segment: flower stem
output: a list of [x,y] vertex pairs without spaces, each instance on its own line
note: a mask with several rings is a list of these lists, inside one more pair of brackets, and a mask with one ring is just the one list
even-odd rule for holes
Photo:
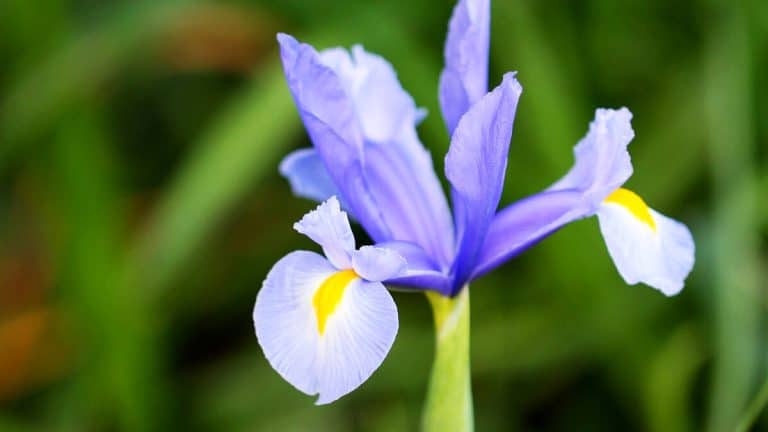
[[428,432],[448,431],[469,432],[474,430],[469,353],[469,334],[470,320],[469,289],[466,285],[454,299],[431,292],[427,293],[433,312],[436,329],[436,341],[435,354],[427,397],[423,415],[423,431]]

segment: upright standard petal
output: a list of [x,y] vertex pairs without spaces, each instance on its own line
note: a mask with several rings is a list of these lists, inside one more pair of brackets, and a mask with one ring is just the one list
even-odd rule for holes
[[352,270],[338,271],[320,255],[311,252],[297,251],[286,256],[273,267],[257,297],[253,317],[257,337],[266,357],[273,368],[294,387],[309,395],[319,395],[317,404],[330,403],[358,387],[378,368],[391,347],[398,329],[397,311],[391,296],[382,284],[363,280]]
[[335,72],[354,106],[356,115],[360,123],[364,137],[369,141],[384,143],[393,142],[393,145],[407,145],[412,143],[397,143],[404,130],[411,129],[425,117],[425,111],[416,107],[414,100],[402,87],[391,64],[382,57],[364,50],[363,46],[355,45],[350,52],[342,48],[332,48],[319,52],[321,61]]
[[288,85],[309,135],[335,185],[340,191],[344,201],[355,216],[375,241],[386,241],[392,237],[382,219],[379,208],[369,193],[362,176],[363,136],[354,109],[336,73],[330,68],[322,63],[317,52],[309,45],[300,43],[290,36],[283,34],[279,34],[282,61]]
[[381,216],[391,235],[389,240],[413,241],[429,252],[445,266],[449,265],[453,252],[453,227],[450,213],[443,189],[434,170],[431,156],[419,141],[415,127],[425,115],[424,110],[418,108],[411,97],[400,85],[395,71],[389,63],[381,57],[367,52],[360,46],[354,46],[350,52],[339,47],[320,52],[320,59],[336,73],[352,104],[360,125],[364,139],[363,177],[370,194],[379,206]]
[[509,147],[516,108],[522,89],[512,73],[507,73],[499,86],[470,108],[460,121],[453,136],[450,149],[446,157],[446,175],[453,188],[454,208],[457,227],[458,250],[452,269],[455,280],[454,290],[457,291],[468,279],[475,265],[489,226],[496,211],[503,187]]
[[686,226],[649,208],[641,198],[633,192],[626,189],[619,188],[606,198],[597,212],[600,228],[611,256],[621,276],[630,285],[642,282],[659,290],[668,296],[677,294],[683,287],[685,279],[692,269],[694,262],[695,246],[690,232]]
[[341,210],[339,202],[335,196],[333,196],[303,217],[300,221],[294,224],[294,229],[310,238],[321,246],[325,255],[334,266],[339,269],[351,268],[350,254],[355,251],[355,240],[346,213]]
[[546,191],[524,199],[503,209],[494,218],[482,249],[482,253],[472,277],[478,277],[525,250],[566,224],[578,219],[595,214],[606,197],[624,183],[633,172],[627,146],[634,136],[631,124],[632,115],[627,108],[615,109],[598,109],[587,134],[574,148],[575,163],[568,173]]
[[490,0],[460,0],[453,10],[444,50],[445,66],[440,76],[439,97],[442,113],[450,134],[453,133],[459,121],[472,105],[481,99],[488,90],[488,70],[490,23]]
[[280,174],[289,180],[293,193],[298,196],[321,202],[326,200],[332,196],[339,196],[340,192],[334,183],[323,162],[315,149],[309,148],[293,151],[281,161],[279,168]]

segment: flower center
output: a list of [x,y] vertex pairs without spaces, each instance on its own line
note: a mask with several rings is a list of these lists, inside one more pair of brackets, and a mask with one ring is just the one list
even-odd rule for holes
[[630,190],[623,188],[619,188],[609,195],[604,201],[607,203],[613,203],[621,205],[633,214],[638,219],[650,227],[654,231],[656,231],[656,224],[650,212],[650,209],[640,196]]
[[320,335],[324,334],[327,319],[333,314],[340,302],[346,288],[350,282],[359,277],[354,270],[348,269],[334,273],[324,281],[314,295],[313,300],[313,304],[317,320],[318,331]]

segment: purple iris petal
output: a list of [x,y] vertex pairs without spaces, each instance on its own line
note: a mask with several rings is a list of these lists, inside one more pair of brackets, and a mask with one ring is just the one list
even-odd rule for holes
[[362,157],[363,137],[353,108],[336,74],[321,62],[316,51],[309,45],[300,43],[290,36],[283,34],[279,34],[282,61],[288,84],[310,138],[349,208],[373,239],[379,241],[389,240],[392,236],[383,221],[378,207],[369,194],[363,178],[361,161]]
[[365,143],[363,149],[363,170],[370,193],[379,205],[382,217],[391,234],[391,239],[411,241],[420,245],[438,259],[447,267],[453,254],[453,227],[449,208],[441,185],[434,170],[431,157],[419,140],[415,126],[425,117],[425,111],[417,107],[411,96],[400,85],[394,68],[382,57],[367,52],[360,46],[354,46],[351,51],[339,48],[325,50],[320,53],[321,60],[336,72],[342,85],[346,91],[360,125]]
[[452,185],[457,227],[458,251],[453,265],[454,283],[454,290],[458,290],[468,279],[471,274],[484,240],[487,230],[496,211],[503,187],[509,147],[516,108],[522,89],[512,73],[504,74],[502,83],[473,106],[461,119],[454,133],[449,151],[446,157],[446,175]]
[[454,8],[449,27],[444,53],[446,63],[440,77],[439,94],[441,108],[449,133],[453,133],[462,115],[488,91],[488,63],[490,20],[490,0],[461,0]]
[[326,200],[334,195],[339,196],[340,192],[334,183],[323,162],[315,149],[311,148],[306,148],[294,151],[285,157],[281,162],[279,168],[279,173],[289,180],[293,193],[298,196],[321,202]]
[[445,295],[450,295],[452,291],[452,279],[430,255],[420,247],[414,243],[399,241],[392,241],[377,244],[376,246],[397,252],[401,256],[406,260],[407,266],[404,273],[396,277],[388,278],[385,282],[396,284],[406,288],[427,289],[433,290],[441,293]]
[[618,110],[598,109],[587,135],[574,147],[575,163],[566,175],[546,191],[514,203],[498,213],[492,222],[472,277],[478,277],[525,250],[566,224],[580,218],[593,215],[605,197],[622,185],[632,173],[632,167],[627,148],[634,135],[630,122],[632,115],[625,107]]
[[407,264],[404,258],[396,252],[390,249],[373,246],[364,246],[352,253],[352,265],[356,273],[368,281],[378,282],[399,276],[405,273]]
[[[354,47],[351,55],[345,50],[337,48],[318,53],[307,45],[299,45],[287,36],[280,36],[286,72],[291,89],[301,110],[310,113],[302,116],[328,172],[348,207],[376,241],[400,240],[416,242],[447,267],[453,255],[453,227],[450,212],[440,183],[434,171],[431,158],[418,139],[415,128],[424,115],[400,85],[393,68],[381,57],[368,53],[358,46]],[[306,54],[310,68],[290,59],[297,45]],[[292,183],[300,183],[306,175],[324,181],[322,173],[302,174],[292,173]],[[320,83],[312,79],[312,74],[320,74]],[[329,98],[327,105],[323,103],[322,98]],[[292,81],[292,72],[299,78]],[[329,125],[332,133],[325,133]]]
[[607,196],[626,182],[632,174],[633,169],[627,147],[635,135],[631,125],[632,113],[626,108],[615,109],[597,109],[587,134],[574,148],[575,163],[566,175],[548,189],[551,190],[578,189],[583,191],[587,200],[592,204],[592,210],[596,212],[596,206]]
[[321,52],[286,35],[278,35],[287,81],[316,150],[300,150],[286,158],[280,168],[297,194],[319,200],[337,192],[379,247],[389,248],[407,261],[405,272],[390,275],[373,272],[376,257],[361,255],[361,268],[375,279],[384,278],[389,282],[454,295],[467,281],[476,278],[526,249],[567,223],[595,213],[602,200],[631,176],[632,168],[626,148],[633,136],[629,110],[598,110],[587,135],[575,148],[576,162],[570,172],[543,193],[526,198],[496,214],[504,180],[508,150],[517,103],[522,90],[513,73],[506,74],[501,85],[483,97],[487,83],[488,0],[462,0],[455,9],[446,48],[446,67],[441,78],[441,105],[453,135],[445,166],[454,204],[453,222],[430,156],[417,138],[415,126],[425,115],[402,88],[390,63],[356,46],[351,52],[337,48]]
[[567,223],[584,216],[584,212],[577,211],[583,202],[583,196],[581,192],[574,190],[560,190],[543,192],[518,201],[500,211],[494,218],[487,233],[481,252],[474,269],[471,278],[475,279],[507,261],[555,231]]

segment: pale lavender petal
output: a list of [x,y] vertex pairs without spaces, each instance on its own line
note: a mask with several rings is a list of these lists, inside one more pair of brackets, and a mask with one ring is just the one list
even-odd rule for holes
[[391,286],[393,284],[408,291],[414,290],[417,291],[429,290],[437,292],[445,296],[450,296],[454,294],[452,280],[448,275],[437,271],[407,270],[404,275],[394,278],[386,280],[385,283]]
[[324,258],[311,252],[299,251],[287,255],[272,268],[257,297],[253,315],[257,338],[271,366],[294,387],[309,395],[319,395],[317,404],[329,403],[357,388],[379,367],[392,345],[398,329],[397,310],[391,296],[383,285],[354,278],[343,287],[341,300],[326,319],[324,329],[320,330],[314,298],[320,288],[336,271]]
[[330,68],[322,63],[316,50],[309,45],[300,43],[289,35],[279,34],[282,61],[288,85],[308,133],[324,164],[350,210],[374,240],[387,240],[391,238],[389,231],[381,218],[379,207],[369,194],[362,176],[362,153],[364,142],[363,135],[353,107],[336,73]]
[[318,254],[306,251],[296,251],[285,256],[273,266],[258,293],[253,313],[255,332],[264,354],[272,367],[287,381],[299,390],[308,395],[318,394],[319,389],[318,377],[315,364],[319,341],[315,314],[312,304],[314,293],[323,282],[337,271],[325,258]]
[[320,53],[322,61],[336,72],[354,107],[354,111],[360,123],[365,142],[363,172],[369,192],[379,206],[381,216],[391,235],[388,240],[405,240],[417,243],[447,266],[453,254],[453,225],[444,192],[434,169],[431,157],[419,140],[416,131],[416,126],[426,113],[418,108],[411,97],[402,87],[392,66],[381,57],[367,52],[360,46],[354,46],[351,52],[340,48],[325,50]]
[[352,267],[356,273],[360,275],[363,279],[374,282],[378,282],[399,276],[405,273],[407,264],[404,258],[399,254],[393,250],[374,246],[364,246],[352,253]]
[[298,196],[314,200],[320,202],[324,201],[334,195],[338,197],[340,193],[329,174],[323,162],[314,148],[306,148],[294,151],[285,157],[280,164],[279,169],[280,174],[289,180],[293,193]]
[[325,336],[325,345],[318,357],[319,391],[318,405],[329,403],[350,392],[366,381],[381,364],[391,348],[397,333],[399,325],[396,306],[389,292],[380,282],[367,282],[359,279],[349,284],[338,310],[334,315]]
[[435,291],[447,296],[451,294],[452,287],[451,278],[441,266],[437,263],[420,247],[414,243],[399,241],[392,241],[378,244],[375,246],[395,251],[406,260],[407,266],[405,272],[399,276],[388,279],[384,281],[389,284],[395,284],[403,288],[426,289]]
[[595,212],[600,204],[607,196],[626,182],[633,172],[631,161],[627,148],[634,136],[634,132],[631,125],[632,113],[627,108],[615,109],[597,109],[588,133],[574,148],[575,164],[565,176],[549,188],[549,190],[576,189],[583,191],[585,198],[592,206],[592,212]]
[[303,217],[300,221],[294,224],[294,229],[310,238],[321,246],[325,255],[334,266],[339,269],[351,268],[350,254],[355,251],[355,240],[346,213],[342,211],[338,200],[333,196]]
[[405,259],[409,268],[414,269],[437,271],[444,270],[439,263],[438,263],[422,248],[415,243],[404,241],[390,241],[375,244],[378,247],[393,250]]
[[444,50],[445,66],[440,77],[439,96],[442,113],[450,134],[452,134],[460,119],[469,108],[486,94],[488,85],[488,68],[490,25],[490,0],[460,0],[453,10]]
[[464,115],[456,128],[446,160],[446,175],[452,186],[457,225],[458,252],[453,268],[455,280],[454,289],[458,289],[467,281],[475,265],[487,231],[496,211],[503,187],[509,147],[517,103],[522,90],[513,73],[507,73],[499,86],[480,100]]
[[391,145],[367,144],[364,170],[367,188],[380,206],[381,215],[392,235],[388,240],[410,241],[419,245],[443,265],[448,266],[454,252],[454,238],[453,225],[441,186],[435,182],[434,188],[427,188],[424,181],[425,175],[434,178],[434,173],[431,166],[420,168],[412,163],[400,148]]
[[582,210],[583,196],[579,191],[571,190],[543,192],[518,201],[502,210],[494,217],[487,234],[475,268],[470,278],[474,279],[484,274],[524,251],[557,230],[564,225],[585,215]]
[[425,114],[424,110],[417,108],[413,99],[402,87],[391,64],[378,55],[365,51],[361,45],[355,45],[350,52],[342,48],[334,48],[321,51],[320,56],[321,61],[336,72],[354,107],[366,140],[377,142],[398,142],[405,129],[413,130],[416,124],[422,120]]

